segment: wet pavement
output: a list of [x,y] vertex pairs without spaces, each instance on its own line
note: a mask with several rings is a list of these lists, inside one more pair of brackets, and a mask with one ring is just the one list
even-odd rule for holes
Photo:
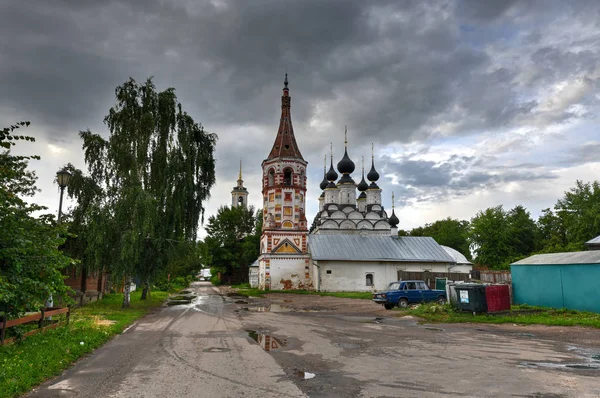
[[270,295],[265,298],[249,298],[215,288],[201,281],[172,297],[161,311],[146,317],[56,379],[48,382],[32,393],[31,397],[331,397],[600,397],[600,329],[504,325],[426,325],[411,317],[398,318],[369,301],[291,294]]

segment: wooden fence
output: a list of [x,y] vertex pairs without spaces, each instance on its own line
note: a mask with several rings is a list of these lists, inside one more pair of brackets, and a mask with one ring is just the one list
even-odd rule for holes
[[511,284],[512,280],[510,271],[502,271],[481,270],[479,273],[479,280],[485,283],[504,283]]
[[457,281],[468,282],[471,280],[469,274],[465,273],[455,273],[433,272],[426,271],[418,272],[410,272],[399,270],[398,273],[398,280],[423,280],[430,288],[435,289],[435,284],[436,278],[446,278],[450,281],[459,282]]
[[68,325],[70,318],[70,307],[65,308],[48,308],[44,309],[39,313],[28,315],[17,319],[7,320],[6,315],[0,315],[0,346],[14,341],[15,337],[5,339],[7,329],[11,327],[38,321],[38,328],[27,332],[23,334],[23,338],[37,333],[41,331],[55,328],[63,323],[59,322],[44,326],[44,320],[52,316],[62,314],[66,314],[66,322]]

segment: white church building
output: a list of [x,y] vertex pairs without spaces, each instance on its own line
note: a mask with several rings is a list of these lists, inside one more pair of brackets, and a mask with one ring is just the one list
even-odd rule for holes
[[357,185],[351,175],[355,169],[355,165],[348,155],[348,144],[346,139],[344,155],[337,165],[337,173],[334,168],[332,154],[329,171],[324,171],[324,178],[320,185],[323,192],[319,198],[319,209],[309,230],[305,214],[306,172],[307,163],[302,157],[295,138],[291,118],[291,99],[286,75],[282,99],[282,110],[279,128],[271,151],[262,164],[263,228],[258,266],[258,284],[261,289],[271,290],[294,289],[315,289],[321,291],[373,291],[382,290],[391,282],[398,280],[399,271],[462,272],[471,270],[468,264],[459,265],[454,257],[431,237],[397,237],[399,220],[395,213],[392,196],[392,212],[389,217],[382,204],[381,190],[377,184],[380,175],[376,170],[373,154],[370,170],[365,181],[364,166],[361,180]]

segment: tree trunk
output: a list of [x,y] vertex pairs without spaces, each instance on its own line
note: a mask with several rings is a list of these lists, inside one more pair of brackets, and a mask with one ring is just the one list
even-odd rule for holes
[[144,281],[144,286],[141,297],[141,300],[146,300],[150,295],[150,285],[148,281]]
[[130,306],[130,297],[131,279],[128,277],[126,277],[124,283],[124,289],[123,302],[122,307],[125,308],[129,308]]

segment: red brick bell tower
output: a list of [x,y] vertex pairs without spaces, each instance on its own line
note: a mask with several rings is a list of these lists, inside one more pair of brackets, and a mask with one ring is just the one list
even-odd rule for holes
[[309,269],[309,257],[307,253],[307,220],[305,215],[306,169],[307,163],[302,157],[295,138],[291,117],[291,98],[289,94],[288,81],[286,73],[283,89],[280,124],[273,146],[267,158],[262,162],[263,224],[259,262],[259,286],[264,289],[306,289],[312,287]]

